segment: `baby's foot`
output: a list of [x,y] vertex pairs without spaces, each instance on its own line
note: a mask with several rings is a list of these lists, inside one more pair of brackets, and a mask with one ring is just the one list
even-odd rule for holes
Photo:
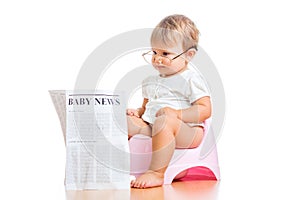
[[138,188],[148,188],[153,187],[162,186],[164,181],[164,174],[162,173],[157,172],[148,170],[147,172],[146,172],[135,180],[131,181],[131,187]]

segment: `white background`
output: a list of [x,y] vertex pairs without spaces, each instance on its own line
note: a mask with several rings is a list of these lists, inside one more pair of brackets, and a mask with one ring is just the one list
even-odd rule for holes
[[90,53],[103,42],[115,35],[138,28],[152,28],[166,15],[178,13],[187,15],[196,23],[201,33],[200,44],[216,65],[224,84],[226,96],[226,116],[225,125],[218,143],[222,180],[219,188],[218,199],[299,199],[300,166],[299,157],[300,150],[299,105],[300,100],[299,91],[299,50],[300,46],[299,7],[296,0],[276,1],[259,0],[247,1],[180,1],[176,0],[166,1],[35,1],[0,1],[0,88],[1,93],[0,108],[1,119],[0,170],[0,183],[1,199],[65,199],[65,194],[63,182],[65,161],[64,144],[58,119],[48,93],[49,89],[72,89],[82,64]]

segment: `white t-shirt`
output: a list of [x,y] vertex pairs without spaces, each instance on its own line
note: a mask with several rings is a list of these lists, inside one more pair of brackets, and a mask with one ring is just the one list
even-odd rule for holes
[[148,99],[148,103],[146,105],[146,109],[142,117],[143,120],[151,124],[153,124],[155,120],[155,115],[158,110],[165,107],[170,107],[174,109],[184,109],[190,107],[192,103],[201,98],[205,96],[210,96],[209,91],[202,76],[196,72],[188,69],[180,73],[173,75],[169,77],[162,77],[158,75],[149,77],[144,80],[142,86],[142,93],[144,98]]

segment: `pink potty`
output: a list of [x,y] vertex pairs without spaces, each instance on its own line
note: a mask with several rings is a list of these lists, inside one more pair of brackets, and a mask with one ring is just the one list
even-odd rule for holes
[[[197,148],[191,149],[176,149],[169,165],[165,173],[164,184],[171,184],[174,178],[179,178],[183,180],[189,180],[193,179],[204,180],[220,180],[220,175],[217,152],[214,135],[211,127],[210,126],[210,118],[205,123],[205,132],[203,140],[201,144]],[[138,177],[148,169],[151,161],[152,147],[152,138],[142,135],[134,135],[129,141],[131,168],[131,175]]]

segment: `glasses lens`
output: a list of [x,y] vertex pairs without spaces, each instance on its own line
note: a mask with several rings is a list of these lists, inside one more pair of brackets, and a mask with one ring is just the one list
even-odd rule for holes
[[149,52],[143,55],[144,59],[148,64],[152,64],[153,53],[151,52]]

